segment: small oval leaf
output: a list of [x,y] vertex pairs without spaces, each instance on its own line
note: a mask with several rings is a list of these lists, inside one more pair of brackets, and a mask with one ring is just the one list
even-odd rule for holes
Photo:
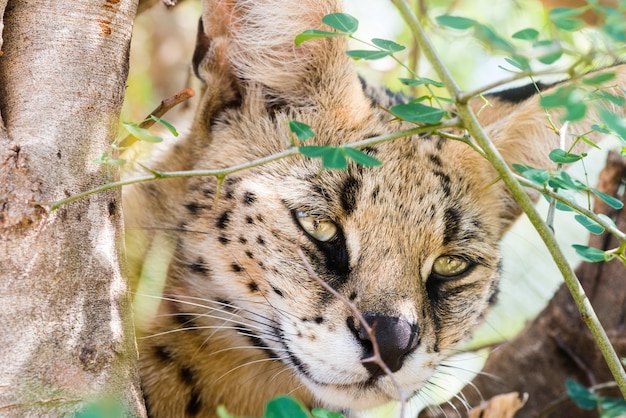
[[406,47],[395,42],[390,40],[382,39],[378,38],[374,38],[373,40],[372,38],[372,43],[378,47],[384,50],[389,51],[393,53],[402,51],[406,49]]
[[477,25],[476,21],[468,18],[457,16],[446,15],[442,15],[435,18],[438,24],[451,28],[461,30],[468,29]]
[[342,33],[324,31],[320,30],[307,30],[295,36],[294,42],[296,46],[300,46],[304,42],[309,40],[321,38],[338,37],[346,36],[346,34]]
[[552,162],[563,164],[567,164],[575,162],[581,159],[583,157],[580,155],[569,153],[561,149],[555,149],[550,152],[549,157]]
[[374,166],[378,166],[382,164],[382,162],[375,158],[369,155],[362,151],[352,148],[347,147],[343,149],[345,150],[345,154],[355,162],[360,165],[373,167]]
[[375,60],[383,58],[391,55],[391,51],[371,50],[350,50],[345,52],[346,54],[356,60],[362,59],[367,60]]
[[409,103],[407,104],[402,104],[394,106],[388,110],[392,113],[392,114],[403,120],[416,123],[435,124],[441,121],[446,112],[440,109],[418,103]]
[[581,214],[575,215],[575,220],[584,227],[591,233],[595,235],[601,235],[605,230],[605,228],[591,219],[586,216]]
[[309,125],[293,120],[289,120],[288,124],[291,132],[295,134],[298,140],[303,141],[314,137],[315,135],[312,129]]
[[600,191],[595,189],[591,188],[591,192],[594,194],[610,207],[614,209],[622,209],[623,205],[623,203],[618,199]]
[[322,22],[332,28],[344,33],[348,34],[352,34],[356,32],[358,28],[359,23],[357,19],[350,15],[345,13],[334,13],[326,15],[322,18]]
[[[606,256],[605,252],[599,249],[582,245],[574,244],[573,247],[578,255],[586,261],[589,262],[602,262],[606,260]],[[569,395],[575,400],[577,400],[571,394]],[[581,404],[578,405],[582,408]],[[580,399],[585,399],[584,397]]]
[[147,142],[154,143],[158,143],[164,140],[159,136],[154,135],[150,133],[147,129],[139,127],[136,123],[132,122],[123,122],[122,124],[129,133],[133,136],[140,140]]
[[537,39],[539,35],[539,33],[536,29],[532,28],[527,28],[517,32],[512,35],[512,38],[515,39],[533,41]]

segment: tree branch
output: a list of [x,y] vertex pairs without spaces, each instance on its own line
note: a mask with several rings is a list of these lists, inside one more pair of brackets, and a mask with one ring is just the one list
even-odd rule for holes
[[421,46],[422,51],[433,67],[456,103],[458,113],[473,138],[483,150],[487,158],[508,188],[543,240],[563,277],[581,315],[594,337],[624,397],[626,397],[626,373],[610,341],[574,272],[567,262],[556,241],[550,229],[536,210],[533,203],[500,155],[498,151],[483,130],[471,108],[465,103],[460,103],[459,98],[463,95],[460,89],[436,51],[419,21],[405,0],[390,0],[397,8]]

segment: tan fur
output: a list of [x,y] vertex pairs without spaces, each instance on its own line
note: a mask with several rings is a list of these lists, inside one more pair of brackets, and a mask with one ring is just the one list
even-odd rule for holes
[[[480,322],[494,297],[499,275],[498,242],[518,213],[490,165],[463,143],[430,136],[401,139],[376,146],[371,151],[384,165],[368,169],[351,164],[347,171],[321,171],[319,161],[299,156],[230,175],[221,186],[219,204],[215,206],[217,180],[208,177],[161,181],[136,187],[126,192],[127,220],[134,241],[150,241],[157,230],[176,244],[158,314],[140,339],[140,362],[143,388],[151,417],[215,416],[218,405],[237,415],[261,415],[265,401],[281,393],[293,394],[309,406],[324,406],[353,414],[399,397],[388,375],[373,378],[361,361],[366,351],[349,308],[326,292],[309,274],[295,250],[299,244],[317,275],[354,302],[361,312],[381,318],[396,318],[416,327],[417,346],[406,354],[394,376],[408,395],[418,394],[442,360],[454,352]],[[315,131],[314,145],[339,145],[411,127],[394,119],[365,95],[348,57],[344,56],[345,39],[335,38],[308,42],[298,49],[292,43],[297,32],[320,26],[320,17],[341,7],[337,2],[323,0],[283,1],[218,0],[204,3],[203,19],[209,46],[198,72],[207,85],[191,134],[151,164],[155,169],[180,170],[228,167],[279,152],[287,147],[289,118],[306,123]],[[546,153],[558,145],[558,135],[546,127],[546,117],[534,98],[513,107],[494,100],[482,117],[487,130],[508,161],[547,166]],[[334,264],[327,261],[341,251],[331,250],[304,235],[293,217],[297,210],[337,225],[342,232],[347,256]],[[467,275],[450,280],[435,279],[431,271],[437,257],[458,255],[477,264]],[[138,276],[145,249],[132,261],[132,273]],[[391,99],[379,91],[378,103],[389,107]],[[624,86],[626,70],[621,65],[617,84]]]

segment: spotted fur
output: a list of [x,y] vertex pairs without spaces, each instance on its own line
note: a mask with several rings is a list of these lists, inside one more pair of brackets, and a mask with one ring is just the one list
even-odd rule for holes
[[[265,401],[286,392],[310,406],[323,406],[352,414],[399,398],[394,384],[378,367],[363,361],[372,353],[372,343],[350,309],[313,279],[295,250],[300,247],[317,275],[358,307],[372,327],[396,380],[409,395],[418,394],[442,360],[454,352],[480,322],[497,292],[500,259],[497,242],[520,212],[488,163],[465,144],[433,135],[394,140],[364,150],[384,163],[379,168],[350,165],[346,171],[321,170],[319,161],[298,156],[229,175],[221,185],[212,177],[166,180],[135,187],[126,194],[127,223],[132,226],[129,244],[145,243],[130,263],[138,271],[145,255],[167,242],[173,250],[159,311],[140,338],[140,369],[147,406],[152,417],[215,416],[218,404],[237,415],[261,415]],[[345,38],[319,39],[294,47],[294,36],[305,29],[319,28],[322,15],[341,10],[337,1],[217,0],[204,2],[199,51],[195,54],[197,73],[207,85],[191,133],[151,164],[157,169],[182,170],[229,167],[285,150],[291,118],[310,125],[316,133],[315,145],[340,145],[410,127],[382,109],[404,99],[360,81],[345,53]],[[483,125],[507,161],[549,167],[546,155],[558,142],[558,136],[548,128],[535,96],[519,89],[508,101],[505,93],[492,98],[491,106],[481,111]],[[316,241],[298,221],[303,212],[317,222],[331,222],[338,230],[332,241]],[[446,279],[432,270],[441,256],[457,257],[471,266],[462,274]],[[619,83],[624,84],[624,67],[616,67]]]

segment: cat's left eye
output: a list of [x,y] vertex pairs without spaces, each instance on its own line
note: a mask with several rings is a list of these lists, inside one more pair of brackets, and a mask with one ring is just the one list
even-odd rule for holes
[[304,231],[314,239],[321,242],[328,242],[337,236],[338,230],[337,226],[331,221],[325,219],[321,219],[310,215],[303,211],[296,211],[295,215],[296,219]]
[[439,277],[452,279],[462,275],[470,270],[475,264],[462,257],[451,255],[445,255],[437,258],[434,263],[432,268],[432,272]]

